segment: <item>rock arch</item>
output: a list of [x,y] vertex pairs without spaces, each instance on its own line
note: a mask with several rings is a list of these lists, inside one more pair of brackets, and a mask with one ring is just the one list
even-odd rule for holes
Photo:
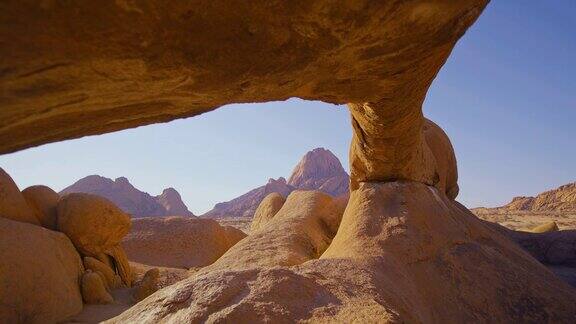
[[[414,322],[548,322],[573,321],[576,311],[575,292],[505,237],[487,227],[454,200],[456,180],[442,181],[447,162],[437,158],[426,138],[422,104],[430,84],[460,38],[481,13],[489,0],[353,1],[272,1],[264,0],[225,2],[203,0],[170,2],[118,0],[76,2],[7,0],[0,4],[0,153],[7,153],[51,142],[199,115],[228,103],[263,102],[294,97],[349,105],[354,132],[350,153],[352,194],[337,233],[321,256],[295,265],[276,267],[229,266],[225,261],[241,259],[228,253],[207,270],[147,298],[117,320],[121,321],[154,322],[164,320],[210,321],[315,320],[348,322],[378,320]],[[272,250],[276,248],[265,234],[248,237],[244,245]],[[202,287],[212,287],[210,294],[203,294]],[[282,286],[271,290],[274,282]],[[283,235],[292,235],[289,227]]]

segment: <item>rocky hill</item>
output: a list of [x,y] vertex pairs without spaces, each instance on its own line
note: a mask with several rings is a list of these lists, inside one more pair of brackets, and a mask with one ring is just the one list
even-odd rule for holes
[[534,197],[526,196],[521,196],[513,198],[511,202],[503,206],[492,208],[481,207],[472,209],[473,213],[485,220],[498,223],[511,229],[518,230],[528,230],[534,227],[553,222],[557,225],[557,227],[563,230],[576,228],[576,183],[570,183],[551,190],[544,192]]
[[294,169],[288,181],[282,177],[276,179],[269,179],[267,184],[254,189],[240,196],[229,201],[216,204],[214,208],[201,217],[217,218],[228,217],[252,217],[260,202],[269,194],[276,191],[286,198],[293,190],[299,189],[304,190],[316,190],[324,192],[333,196],[338,196],[347,193],[349,189],[349,176],[342,166],[338,158],[329,150],[322,148],[317,148],[306,153]]
[[555,189],[544,192],[535,197],[523,196],[513,198],[511,202],[501,207],[496,207],[501,210],[518,211],[559,212],[576,211],[576,181],[559,187]]
[[153,196],[134,187],[125,177],[121,177],[114,180],[97,175],[92,175],[81,179],[70,186],[61,191],[60,195],[72,193],[88,193],[98,195],[108,199],[133,217],[164,216],[195,216],[188,209],[181,199],[180,194],[173,188],[166,188],[160,196]]

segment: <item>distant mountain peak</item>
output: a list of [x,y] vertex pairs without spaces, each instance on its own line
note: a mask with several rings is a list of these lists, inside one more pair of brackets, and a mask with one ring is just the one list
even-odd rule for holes
[[171,195],[178,195],[179,198],[180,196],[180,195],[177,190],[172,187],[168,187],[163,190],[162,194]]
[[270,178],[265,185],[256,188],[236,198],[226,202],[217,203],[213,209],[202,216],[209,217],[252,217],[259,204],[266,195],[275,192],[280,194],[285,197],[289,195],[294,189],[309,190],[315,190],[322,191],[334,196],[338,196],[349,191],[349,177],[338,159],[331,151],[320,147],[307,152],[301,159],[294,169],[288,181],[283,177],[276,179]]
[[322,148],[316,148],[306,153],[294,169],[287,183],[298,188],[308,182],[335,177],[348,176],[337,157],[329,150]]
[[155,197],[156,201],[162,205],[166,209],[167,215],[190,216],[195,216],[188,209],[186,205],[184,204],[178,191],[171,187],[164,189],[161,195]]
[[119,184],[129,185],[132,186],[132,185],[126,177],[119,177],[114,180],[114,182],[115,182]]
[[89,193],[101,196],[113,202],[120,208],[134,217],[161,216],[194,216],[182,201],[179,193],[173,188],[166,188],[161,195],[154,197],[135,188],[126,177],[119,177],[114,180],[97,175],[91,175],[79,180],[59,193],[62,195],[75,192]]

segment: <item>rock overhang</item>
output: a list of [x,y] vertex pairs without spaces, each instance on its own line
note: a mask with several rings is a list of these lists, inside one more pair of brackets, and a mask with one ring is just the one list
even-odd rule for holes
[[160,0],[141,3],[122,1],[81,2],[21,1],[12,0],[2,3],[0,13],[0,38],[3,42],[0,64],[0,153],[7,153],[51,142],[108,132],[197,115],[229,103],[264,102],[295,97],[341,104],[352,102],[375,102],[394,97],[393,111],[412,104],[406,100],[421,103],[431,81],[446,59],[455,43],[480,14],[488,0],[447,1],[441,0],[408,2],[402,1],[296,1],[278,2],[260,1],[219,3],[203,0],[174,2],[168,7]]

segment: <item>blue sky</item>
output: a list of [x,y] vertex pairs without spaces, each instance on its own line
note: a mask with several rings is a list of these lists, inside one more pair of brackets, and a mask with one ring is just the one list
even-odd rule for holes
[[[576,0],[557,0],[552,3],[544,1],[493,1],[476,23],[461,40],[430,89],[424,107],[425,114],[444,128],[454,143],[459,164],[461,193],[458,200],[470,207],[501,205],[517,195],[530,195],[576,180],[576,61],[576,20],[572,18],[576,10]],[[46,184],[58,191],[86,175],[97,174],[112,178],[125,176],[137,187],[154,195],[159,194],[163,188],[171,186],[178,190],[191,210],[196,213],[207,212],[216,202],[228,200],[266,182],[269,177],[288,176],[300,157],[308,150],[321,146],[332,150],[348,169],[348,147],[351,135],[348,112],[345,107],[293,99],[288,101],[259,104],[232,105],[197,117],[98,136],[51,144],[0,157],[0,164],[14,179],[22,189],[32,184]]]

